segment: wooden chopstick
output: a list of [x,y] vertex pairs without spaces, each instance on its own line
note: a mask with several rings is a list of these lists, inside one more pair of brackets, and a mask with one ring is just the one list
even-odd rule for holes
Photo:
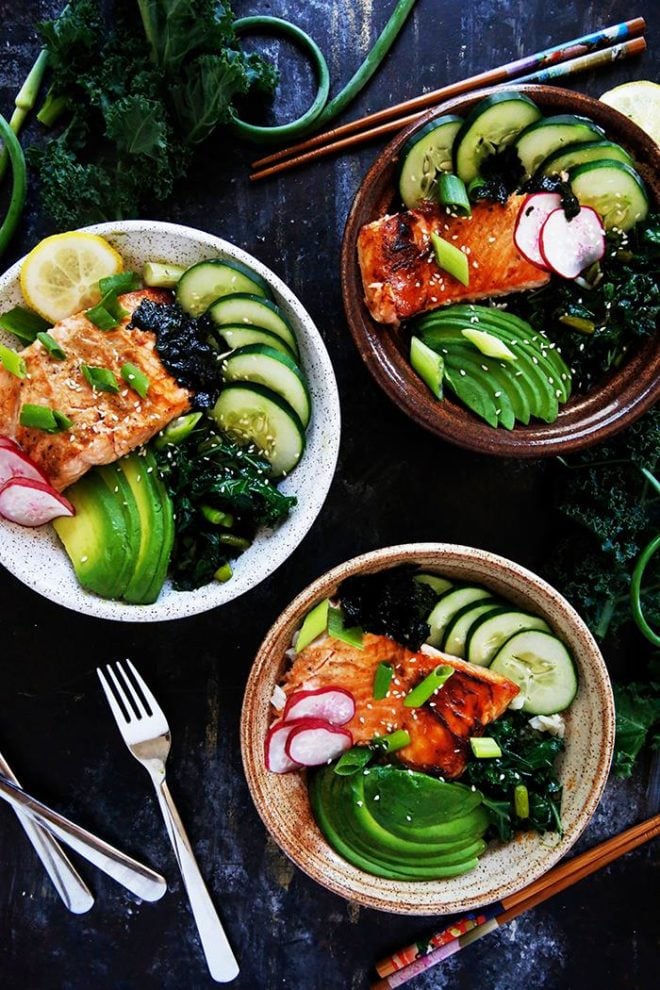
[[[257,181],[350,148],[354,148],[380,137],[397,131],[422,117],[428,107],[354,133],[356,126],[391,115],[392,111],[399,111],[431,95],[436,99],[431,105],[486,85],[503,85],[502,79],[493,82],[493,73],[500,70],[490,70],[457,83],[451,84],[443,89],[370,116],[316,136],[302,143],[254,162],[252,166],[258,169],[250,175],[250,181]],[[542,83],[569,76],[581,72],[595,69],[607,64],[642,53],[647,47],[644,37],[636,37],[629,41],[556,63],[526,75],[515,77],[516,83]],[[507,81],[511,83],[513,77],[507,77]]]
[[[660,813],[587,851],[563,863],[518,893],[502,899],[493,909],[485,911],[483,924],[468,927],[465,933],[442,943],[446,930],[436,934],[430,943],[439,942],[439,947],[425,954],[415,946],[411,946],[377,963],[377,970],[384,978],[372,984],[372,990],[393,990],[475,941],[534,907],[660,834]],[[399,959],[413,960],[407,965],[399,966]],[[462,922],[454,922],[450,928],[458,928]]]

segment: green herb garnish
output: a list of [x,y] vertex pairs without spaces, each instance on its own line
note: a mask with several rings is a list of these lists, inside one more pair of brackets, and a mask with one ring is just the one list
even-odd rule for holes
[[404,707],[413,708],[421,707],[445,684],[454,673],[454,668],[443,665],[439,665],[408,693],[404,699],[403,703]]
[[57,341],[48,332],[38,332],[36,338],[43,346],[46,349],[50,356],[56,360],[63,360],[66,358],[66,354]]
[[49,329],[51,324],[36,313],[21,306],[17,306],[0,315],[0,327],[28,344],[35,340],[38,333]]
[[131,363],[126,363],[121,366],[120,372],[121,376],[131,389],[132,389],[142,398],[146,398],[150,385],[150,379],[138,367]]
[[391,664],[383,662],[381,662],[376,669],[373,688],[373,696],[375,700],[383,700],[387,695],[394,672]]
[[68,430],[73,424],[72,420],[59,410],[35,404],[25,403],[21,408],[19,421],[22,426],[41,430],[50,433],[56,433]]
[[27,372],[27,368],[25,360],[17,352],[0,343],[0,364],[4,367],[7,372],[20,379],[25,379]]
[[95,367],[82,364],[80,369],[84,377],[94,390],[113,393],[119,392],[119,384],[113,372],[108,369],[101,367]]

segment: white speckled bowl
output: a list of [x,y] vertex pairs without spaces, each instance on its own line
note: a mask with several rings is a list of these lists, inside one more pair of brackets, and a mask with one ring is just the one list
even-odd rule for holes
[[[140,606],[102,599],[80,588],[66,555],[51,527],[28,529],[0,520],[0,563],[26,585],[52,601],[79,612],[119,621],[162,621],[200,613],[233,600],[260,583],[280,566],[304,538],[320,511],[333,478],[340,441],[340,413],[338,393],[333,369],[321,336],[301,303],[276,275],[255,258],[225,240],[192,228],[163,222],[136,220],[95,225],[84,229],[104,236],[123,256],[126,268],[140,271],[147,260],[186,265],[211,257],[235,259],[254,269],[270,285],[276,301],[291,322],[298,339],[303,369],[307,377],[313,404],[313,416],[307,432],[307,448],[297,468],[280,486],[285,493],[297,495],[298,504],[287,520],[274,531],[261,531],[251,547],[235,561],[233,578],[227,583],[212,583],[192,592],[176,592],[167,582],[156,604]],[[19,285],[20,260],[0,278],[0,311],[23,303]],[[16,339],[0,331],[0,341],[16,347]]]
[[[570,849],[592,817],[605,785],[612,756],[614,735],[614,705],[608,673],[597,645],[579,616],[559,593],[527,569],[486,551],[448,544],[412,544],[378,550],[353,559],[328,572],[301,592],[271,628],[260,648],[247,683],[241,722],[241,743],[244,766],[250,791],[262,820],[280,847],[304,872],[331,891],[368,907],[403,914],[445,914],[473,909],[498,900],[525,887],[546,872]],[[579,672],[580,685],[577,697],[566,714],[566,748],[558,764],[564,791],[562,806],[563,836],[526,833],[507,844],[492,843],[473,872],[454,879],[412,883],[380,879],[350,865],[329,846],[315,823],[310,807],[304,772],[278,775],[264,769],[264,746],[267,729],[272,720],[270,698],[288,663],[285,653],[305,614],[314,604],[333,594],[343,579],[358,573],[371,573],[405,563],[421,565],[422,569],[463,581],[484,584],[498,596],[543,616],[571,650]]]

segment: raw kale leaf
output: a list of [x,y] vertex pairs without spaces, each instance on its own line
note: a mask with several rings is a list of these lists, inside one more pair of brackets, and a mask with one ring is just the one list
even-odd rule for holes
[[403,566],[369,575],[357,575],[346,579],[340,586],[338,592],[347,626],[358,626],[373,633],[388,636],[412,650],[418,650],[429,634],[427,619],[437,599],[435,592],[427,585],[417,582],[414,578],[416,567]]
[[[285,496],[269,479],[270,464],[252,450],[236,443],[227,436],[217,433],[209,424],[194,431],[185,442],[155,451],[160,471],[173,503],[176,522],[176,534],[170,569],[174,587],[179,590],[191,590],[211,581],[219,568],[246,549],[260,527],[274,525],[286,518],[296,503],[295,497]],[[233,524],[229,528],[211,523],[202,511],[202,506],[230,514],[233,518]]]
[[660,748],[660,683],[649,682],[644,684],[636,683],[614,686],[614,692],[616,712],[616,727],[614,771],[617,776],[625,778],[630,776],[636,759],[640,751],[648,740],[654,749]]
[[[490,815],[492,832],[503,841],[508,841],[515,832],[533,829],[539,832],[550,831],[561,831],[560,807],[562,790],[554,766],[557,755],[565,749],[563,739],[533,729],[529,724],[529,717],[519,712],[510,712],[489,725],[487,732],[498,742],[503,755],[495,759],[478,759],[471,756],[462,780],[466,783],[477,787],[484,796],[484,803]],[[514,788],[521,784],[526,786],[529,794],[530,814],[529,819],[520,819],[515,815]]]

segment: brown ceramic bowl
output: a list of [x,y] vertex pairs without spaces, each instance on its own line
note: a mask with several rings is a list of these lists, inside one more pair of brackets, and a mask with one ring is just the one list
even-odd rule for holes
[[[345,310],[355,343],[371,374],[391,399],[416,422],[446,440],[472,450],[501,456],[538,457],[579,450],[605,439],[630,424],[660,398],[660,340],[658,336],[639,347],[622,367],[586,395],[577,395],[561,408],[558,419],[550,425],[535,420],[527,426],[517,425],[513,431],[491,427],[449,397],[440,402],[434,398],[409,364],[407,338],[391,328],[374,322],[365,304],[357,253],[357,239],[361,226],[400,208],[396,185],[399,152],[411,135],[433,118],[448,113],[463,115],[492,90],[484,90],[469,96],[448,101],[399,134],[385,149],[368,172],[356,196],[344,232],[341,262],[342,286]],[[595,99],[563,89],[532,85],[511,86],[534,99],[546,115],[569,112],[589,117],[605,130],[609,138],[623,145],[634,158],[650,192],[654,209],[660,205],[660,150],[653,140],[623,115]]]
[[[580,617],[558,593],[538,577],[513,562],[484,551],[454,545],[430,543],[399,546],[371,552],[338,566],[307,587],[282,614],[262,642],[248,680],[241,719],[241,742],[243,761],[250,792],[264,824],[286,855],[310,877],[337,894],[371,908],[406,914],[441,914],[472,909],[511,894],[541,876],[568,851],[588,823],[600,799],[609,771],[614,739],[614,706],[609,678],[598,647]],[[335,592],[342,580],[357,573],[370,573],[405,563],[413,563],[451,578],[484,584],[505,599],[543,616],[569,647],[577,664],[580,685],[577,697],[566,714],[566,748],[559,762],[559,775],[564,787],[562,814],[564,836],[525,834],[508,844],[492,843],[473,872],[454,879],[413,883],[381,879],[357,869],[334,852],[318,829],[311,811],[304,771],[281,775],[267,771],[264,762],[265,735],[273,717],[270,699],[288,664],[286,654],[294,633],[311,607]]]

